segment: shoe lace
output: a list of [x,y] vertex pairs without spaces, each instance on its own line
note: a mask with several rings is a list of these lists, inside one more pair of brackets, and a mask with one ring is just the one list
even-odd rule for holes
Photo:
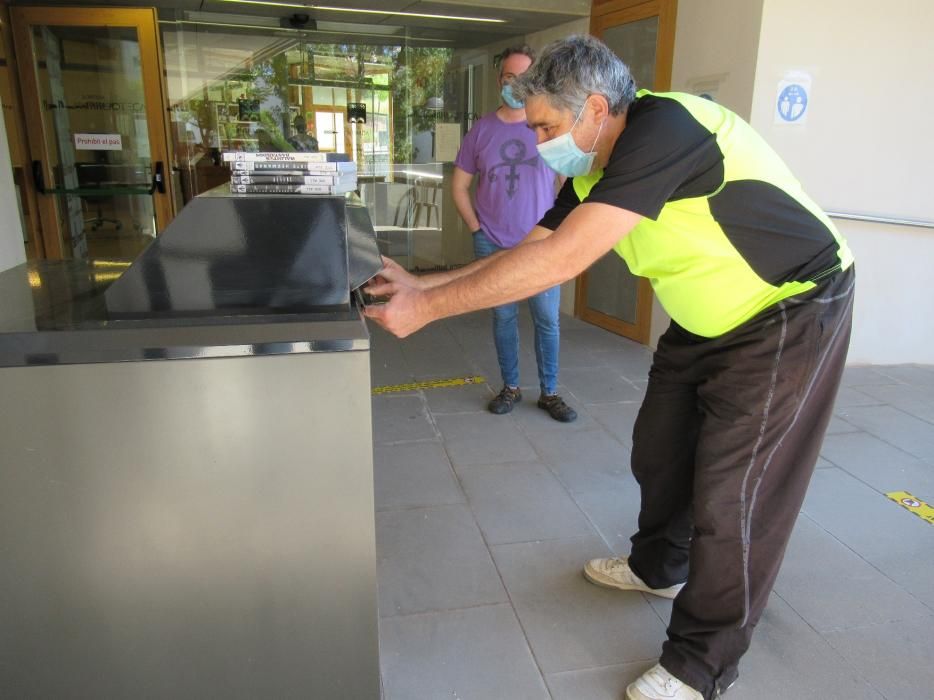
[[631,569],[628,564],[628,560],[619,558],[614,558],[607,561],[606,567],[612,575],[624,578],[628,581],[633,581],[633,574]]
[[561,415],[567,414],[571,409],[559,395],[543,396],[543,403],[552,414]]
[[683,683],[658,667],[651,670],[650,674],[653,678],[653,680],[667,692],[672,692],[678,689]]

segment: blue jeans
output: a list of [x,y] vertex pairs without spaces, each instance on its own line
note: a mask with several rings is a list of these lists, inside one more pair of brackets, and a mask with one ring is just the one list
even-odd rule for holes
[[[547,395],[556,394],[559,357],[559,320],[560,286],[555,286],[528,299],[534,326],[534,338],[539,380],[542,392]],[[518,302],[493,307],[493,334],[503,381],[507,386],[519,386],[519,351]],[[473,234],[475,256],[479,259],[486,257],[502,249],[489,239],[483,230],[479,230]]]

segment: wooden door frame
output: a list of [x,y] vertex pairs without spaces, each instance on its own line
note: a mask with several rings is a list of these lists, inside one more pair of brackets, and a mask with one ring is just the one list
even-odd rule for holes
[[11,161],[15,179],[19,179],[20,190],[19,194],[26,218],[25,224],[27,229],[28,245],[27,258],[40,259],[45,257],[46,246],[39,218],[38,202],[31,173],[31,167],[25,135],[28,131],[25,123],[9,9],[6,3],[0,1],[0,29],[5,50],[7,63],[6,70],[9,82],[11,103],[3,105],[4,109],[12,110],[12,114],[0,122],[0,128],[6,127]]
[[[30,159],[42,163],[44,181],[54,183],[49,166],[50,161],[45,138],[38,80],[34,67],[31,31],[33,26],[117,27],[136,28],[140,49],[140,66],[148,130],[151,164],[162,162],[165,193],[156,192],[153,196],[153,208],[157,232],[164,230],[174,216],[174,199],[172,195],[172,162],[170,157],[164,63],[156,8],[129,8],[16,6],[10,8],[11,20],[24,114],[28,123],[40,127],[27,130]],[[57,196],[38,196],[38,206],[47,259],[61,259],[67,256],[59,224]]]
[[[676,22],[677,0],[593,0],[590,34],[601,39],[606,29],[657,16],[659,21],[656,55],[654,92],[670,90],[673,59]],[[636,316],[635,323],[630,323],[587,307],[588,272],[584,271],[577,279],[575,293],[575,316],[605,329],[644,344],[650,341],[653,294],[649,279],[642,277],[637,277]]]

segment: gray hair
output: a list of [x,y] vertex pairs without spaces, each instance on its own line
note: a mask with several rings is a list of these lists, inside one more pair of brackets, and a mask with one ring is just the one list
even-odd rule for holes
[[635,98],[636,86],[628,66],[602,42],[592,36],[575,35],[548,45],[538,60],[523,74],[517,77],[512,86],[514,97],[524,101],[530,96],[546,95],[554,107],[566,109],[576,114],[580,112],[589,95],[600,94],[607,98],[611,115],[621,114]]

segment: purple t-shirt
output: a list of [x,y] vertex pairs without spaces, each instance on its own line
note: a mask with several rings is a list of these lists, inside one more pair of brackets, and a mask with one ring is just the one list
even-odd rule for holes
[[540,157],[537,150],[535,134],[524,121],[505,123],[492,112],[479,119],[464,138],[455,162],[456,166],[468,173],[478,175],[474,208],[482,228],[493,241],[502,248],[510,248],[518,244],[553,205],[555,198],[555,174]]

